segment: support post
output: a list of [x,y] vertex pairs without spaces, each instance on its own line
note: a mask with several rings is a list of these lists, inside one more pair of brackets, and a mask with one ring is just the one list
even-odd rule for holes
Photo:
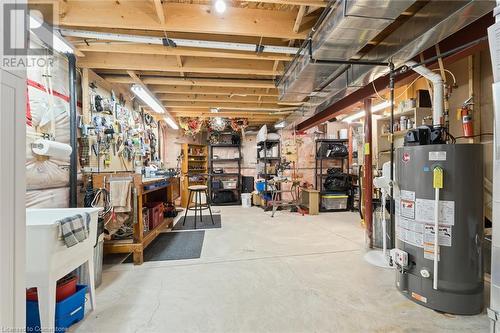
[[70,158],[70,170],[69,174],[70,196],[69,207],[77,207],[77,166],[78,168],[77,158],[77,89],[76,57],[72,54],[68,54],[69,78],[70,106],[70,144],[72,148],[72,152]]
[[[390,178],[391,182],[390,191],[390,219],[391,223],[390,230],[390,248],[395,248],[395,236],[396,232],[395,227],[395,206],[393,185],[394,181],[394,117],[395,103],[394,99],[395,81],[395,71],[394,64],[390,61],[389,67],[390,71],[389,76],[390,102],[390,164]],[[385,209],[385,207],[382,208]]]
[[373,186],[372,156],[372,103],[371,99],[368,98],[364,100],[365,119],[364,126],[364,192],[364,202],[365,210],[364,219],[368,241],[368,247],[373,249],[373,206],[372,202]]

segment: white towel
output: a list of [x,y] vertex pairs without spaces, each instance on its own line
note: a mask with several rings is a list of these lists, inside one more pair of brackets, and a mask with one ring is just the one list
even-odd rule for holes
[[113,208],[115,212],[131,212],[131,184],[130,180],[114,180],[109,182],[110,194],[110,203]]

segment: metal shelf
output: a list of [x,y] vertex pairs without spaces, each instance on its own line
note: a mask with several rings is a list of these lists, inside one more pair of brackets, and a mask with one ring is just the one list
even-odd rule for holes
[[[234,205],[241,204],[240,194],[241,192],[241,160],[242,162],[241,145],[239,144],[228,144],[223,143],[219,144],[213,144],[209,145],[209,194],[211,201],[214,206],[219,205]],[[237,177],[237,185],[235,189],[212,189],[212,181],[215,179],[225,178],[223,177]],[[237,148],[239,157],[237,158],[220,158],[214,159],[214,148]],[[232,191],[236,194],[237,200],[225,203],[215,203],[213,199],[214,198],[214,194],[223,191],[223,190]],[[234,165],[228,168],[235,169],[237,168],[238,172],[220,173],[214,173],[214,164],[218,163],[237,163],[237,167],[233,164]]]

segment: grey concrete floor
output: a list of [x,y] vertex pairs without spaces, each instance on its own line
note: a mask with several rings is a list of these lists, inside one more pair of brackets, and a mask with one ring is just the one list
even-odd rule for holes
[[259,208],[222,207],[222,229],[206,230],[202,254],[200,259],[143,263],[140,267],[129,264],[114,264],[105,266],[102,285],[97,291],[97,310],[87,314],[86,319],[70,330],[77,332],[427,332],[487,332],[489,323],[486,315],[470,316],[457,316],[441,314],[413,303],[400,294],[394,286],[394,271],[375,267],[364,262],[364,234],[359,222],[359,215],[355,213],[332,213],[304,217],[288,212],[278,212],[273,219]]

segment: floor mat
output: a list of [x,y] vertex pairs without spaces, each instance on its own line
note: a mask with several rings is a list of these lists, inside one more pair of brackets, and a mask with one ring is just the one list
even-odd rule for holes
[[[200,217],[197,215],[196,224],[196,230],[201,229],[208,229],[221,228],[221,215],[213,214],[213,220],[215,224],[212,224],[212,220],[210,219],[210,215],[203,215],[203,222],[200,221]],[[173,228],[173,230],[194,230],[194,215],[188,215],[186,218],[186,222],[183,226],[184,217],[180,218]]]
[[[201,230],[186,232],[174,232],[160,233],[157,237],[144,251],[144,262],[153,261],[182,260],[185,259],[193,259],[200,258],[204,239],[205,231]],[[133,262],[133,257],[131,254],[123,263],[129,263]]]

